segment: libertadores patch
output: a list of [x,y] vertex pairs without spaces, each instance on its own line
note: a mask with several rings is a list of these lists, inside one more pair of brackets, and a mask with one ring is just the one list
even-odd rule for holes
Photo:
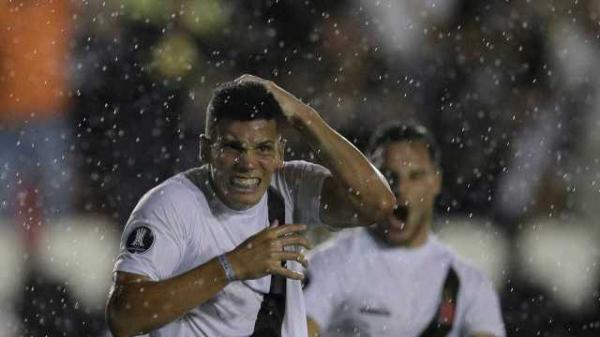
[[152,247],[154,240],[154,235],[151,229],[145,226],[139,226],[132,231],[129,235],[126,242],[126,249],[131,253],[143,253],[147,251]]

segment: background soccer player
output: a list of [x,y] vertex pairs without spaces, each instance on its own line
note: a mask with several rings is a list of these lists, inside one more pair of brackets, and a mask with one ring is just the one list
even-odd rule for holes
[[323,245],[310,259],[310,281],[305,291],[309,324],[309,336],[339,336],[403,336],[407,337],[430,336],[500,337],[506,336],[497,295],[490,281],[483,274],[460,259],[430,233],[435,199],[441,189],[441,172],[438,166],[438,153],[432,140],[424,127],[392,124],[376,132],[371,143],[371,151],[375,162],[387,178],[396,196],[398,204],[394,213],[371,229],[360,229],[343,234],[334,241]]

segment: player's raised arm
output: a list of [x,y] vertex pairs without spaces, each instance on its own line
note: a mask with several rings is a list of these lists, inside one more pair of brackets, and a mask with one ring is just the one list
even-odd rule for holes
[[325,166],[331,171],[332,175],[325,180],[321,195],[321,220],[330,225],[344,227],[371,224],[381,220],[391,213],[395,204],[395,199],[385,179],[360,151],[347,140],[328,125],[321,117],[317,111],[302,102],[293,95],[278,86],[274,83],[251,75],[244,75],[237,80],[242,81],[256,81],[262,83],[276,99],[289,123],[306,138],[319,156]]

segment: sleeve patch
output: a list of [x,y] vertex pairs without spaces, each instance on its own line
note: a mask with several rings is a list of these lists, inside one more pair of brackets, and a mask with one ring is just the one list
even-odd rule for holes
[[126,249],[131,253],[143,253],[147,251],[152,247],[154,240],[154,235],[151,229],[145,226],[139,226],[132,231],[129,235],[126,242]]

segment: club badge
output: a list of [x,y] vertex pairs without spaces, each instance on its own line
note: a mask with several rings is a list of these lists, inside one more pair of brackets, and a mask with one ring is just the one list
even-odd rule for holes
[[154,241],[154,236],[150,228],[145,226],[141,226],[134,229],[129,235],[126,242],[126,249],[131,253],[143,253],[150,249]]

